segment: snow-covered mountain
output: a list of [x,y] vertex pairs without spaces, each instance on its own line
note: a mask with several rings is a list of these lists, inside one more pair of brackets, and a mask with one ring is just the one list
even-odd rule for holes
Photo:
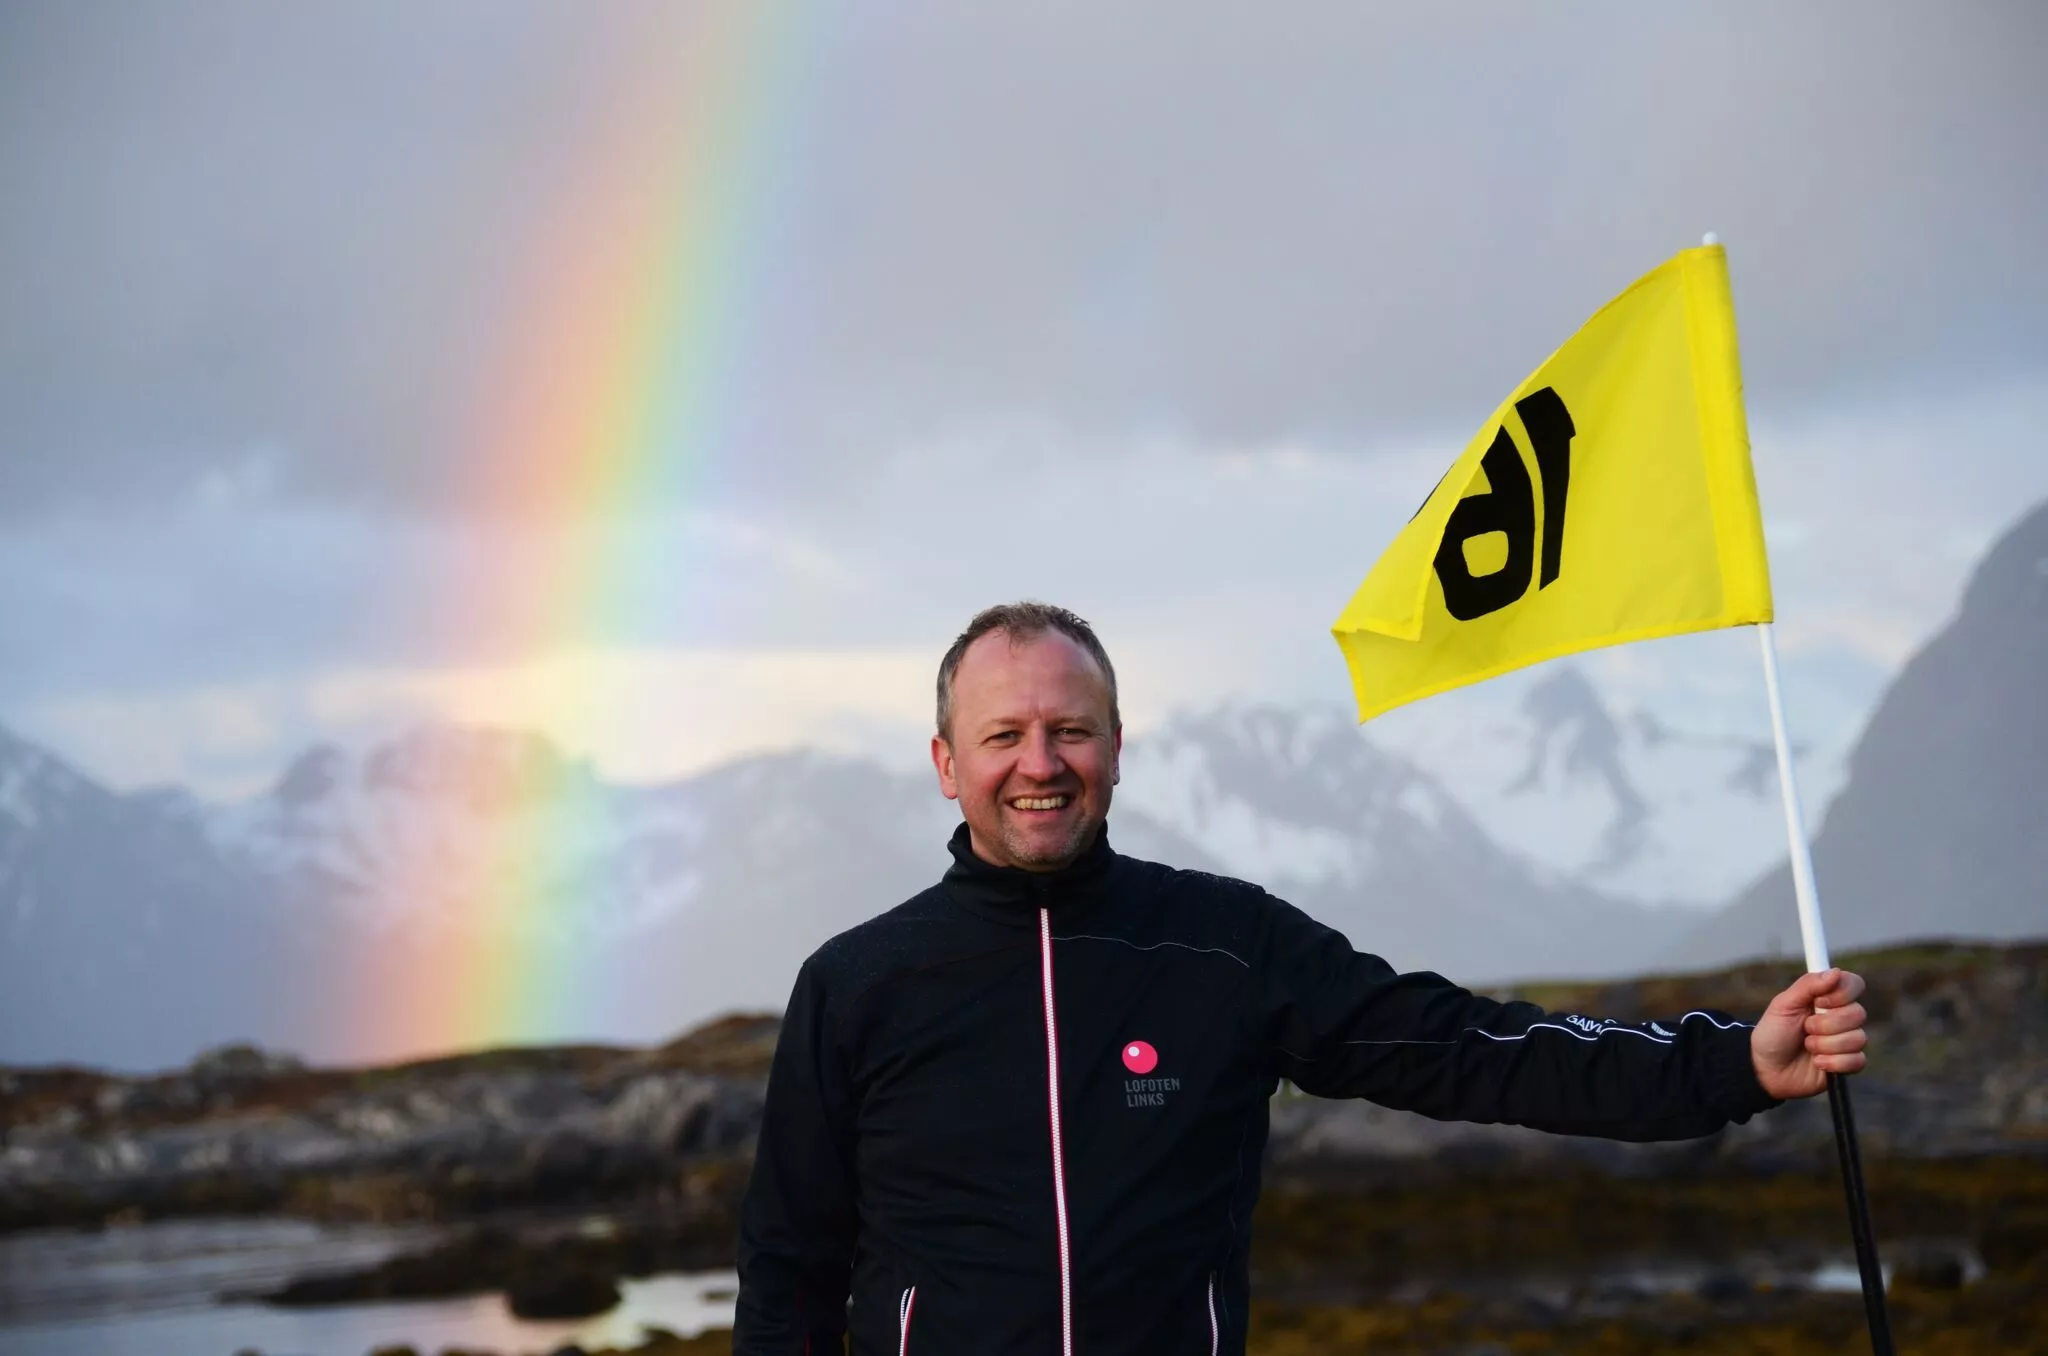
[[[612,785],[531,733],[427,728],[363,752],[317,747],[295,760],[267,793],[237,805],[209,806],[179,791],[119,796],[18,740],[0,761],[0,940],[0,1060],[73,1058],[133,1066],[179,1062],[200,1045],[238,1038],[291,1047],[316,1058],[374,1058],[416,1053],[476,1037],[428,1015],[460,1007],[474,971],[523,971],[533,992],[491,1030],[500,1039],[653,1039],[725,1008],[779,1006],[800,958],[833,933],[889,906],[936,878],[957,812],[922,776],[902,776],[861,760],[806,753],[755,757],[666,785]],[[1500,848],[1426,773],[1376,748],[1337,714],[1244,707],[1179,721],[1130,747],[1111,825],[1122,851],[1258,880],[1402,965],[1426,965],[1473,979],[1627,969],[1667,935],[1657,916],[1595,895]],[[435,1002],[407,990],[422,984],[446,989]]]
[[1687,921],[1682,914],[1625,903],[1502,846],[1431,773],[1361,734],[1347,714],[1334,709],[1237,707],[1173,722],[1128,749],[1113,821],[1140,817],[1220,863],[1220,869],[1261,883],[1403,968],[1431,968],[1474,982],[1557,974],[1613,974],[1631,971]]
[[710,815],[686,786],[646,789],[608,785],[537,734],[440,726],[419,729],[358,756],[326,745],[300,755],[268,794],[210,815],[209,836],[224,858],[268,882],[301,907],[330,906],[373,932],[405,927],[505,926],[508,912],[493,905],[511,899],[576,901],[575,908],[519,910],[515,923],[578,932],[630,933],[672,917],[695,899]]
[[[1492,685],[1485,698],[1418,703],[1370,726],[1372,737],[1428,768],[1500,843],[1586,887],[1634,900],[1718,906],[1784,857],[1784,832],[1773,745],[1763,723],[1748,737],[1688,728],[1644,710],[1617,709],[1573,663],[1549,665]],[[1839,782],[1833,760],[1810,758],[1801,750],[1802,791],[1809,804],[1821,805]]]
[[[930,783],[863,760],[808,752],[753,757],[665,785],[615,785],[530,733],[439,727],[362,750],[317,747],[296,759],[266,793],[239,804],[211,805],[177,789],[118,795],[45,751],[0,731],[0,1062],[69,1059],[136,1067],[178,1064],[203,1045],[248,1038],[324,1060],[389,1058],[489,1040],[655,1039],[723,1010],[780,1006],[799,960],[830,935],[897,902],[939,876],[957,811]],[[1578,669],[1560,665],[1526,676],[1515,705],[1454,703],[1359,731],[1344,711],[1243,706],[1177,718],[1127,745],[1110,831],[1123,852],[1255,880],[1400,966],[1433,968],[1476,983],[1542,976],[1600,976],[1684,963],[1710,914],[1645,901],[1725,899],[1778,861],[1779,814],[1768,746],[1690,733],[1608,704]],[[1931,896],[1886,915],[1886,937],[1942,932],[1940,902]],[[1876,880],[1913,836],[1890,830],[1865,834]],[[1945,784],[1943,814],[1976,825],[1966,768]],[[2031,805],[2022,790],[2037,769],[2010,740],[2009,805]],[[2002,709],[1969,738],[2005,740]],[[1912,758],[1893,758],[1888,782],[1911,777]]]
[[[221,859],[207,837],[205,808],[174,791],[118,796],[47,752],[0,729],[0,1058],[56,1058],[71,1054],[106,1060],[170,1060],[191,1054],[193,1039],[248,1028],[248,1018],[286,1000],[279,982],[315,952],[321,938],[317,919],[300,928],[279,926],[259,904],[259,883]],[[163,1032],[180,1033],[171,1043],[155,1039]]]
[[661,787],[609,786],[535,737],[510,731],[426,730],[360,753],[318,748],[296,760],[270,791],[243,804],[213,807],[175,790],[119,796],[18,738],[0,740],[0,899],[0,1062],[78,1060],[134,1068],[180,1064],[202,1046],[247,1039],[325,1059],[378,1059],[425,1053],[479,1040],[655,1039],[723,1009],[779,1007],[800,958],[830,935],[920,889],[943,869],[951,806],[926,789],[866,762],[803,753],[752,758]]

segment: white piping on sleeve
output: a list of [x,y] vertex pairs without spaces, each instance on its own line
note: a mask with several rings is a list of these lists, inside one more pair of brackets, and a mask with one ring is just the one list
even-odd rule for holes
[[[1609,1025],[1591,1033],[1560,1024],[1535,1022],[1519,1034],[1498,1035],[1476,1027],[1462,1028],[1457,1036],[1476,1035],[1498,1042],[1511,1042],[1523,1040],[1532,1032],[1539,1030],[1555,1030],[1582,1041],[1595,1041],[1608,1034],[1630,1034],[1660,1044],[1673,1044],[1676,1036],[1661,1036],[1626,1025]],[[1421,1040],[1397,1039],[1353,1040],[1341,1042],[1345,1045],[1455,1045],[1457,1037],[1449,1039]],[[1679,1019],[1680,1024],[1697,1016],[1718,1029],[1753,1029],[1752,1025],[1738,1021],[1718,1022],[1709,1012],[1694,1011]]]

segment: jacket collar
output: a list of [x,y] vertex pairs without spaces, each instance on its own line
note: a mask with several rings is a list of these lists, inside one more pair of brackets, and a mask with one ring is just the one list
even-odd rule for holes
[[1095,841],[1071,864],[1053,872],[1031,872],[1019,868],[992,865],[978,857],[972,849],[968,826],[961,823],[947,845],[954,861],[942,880],[952,897],[979,913],[1012,923],[1031,922],[1029,915],[1038,908],[1061,909],[1091,900],[1103,894],[1118,854],[1110,846],[1106,824],[1098,831]]

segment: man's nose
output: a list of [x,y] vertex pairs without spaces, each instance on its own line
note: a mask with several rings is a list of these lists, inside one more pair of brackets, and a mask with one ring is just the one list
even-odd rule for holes
[[1028,732],[1023,742],[1017,767],[1018,773],[1035,780],[1050,780],[1064,770],[1064,761],[1060,758],[1056,744],[1048,731],[1034,730]]

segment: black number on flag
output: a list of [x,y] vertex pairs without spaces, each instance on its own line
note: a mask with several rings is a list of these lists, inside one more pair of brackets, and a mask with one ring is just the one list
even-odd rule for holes
[[1570,444],[1576,428],[1561,398],[1548,386],[1520,400],[1516,407],[1528,433],[1542,483],[1545,529],[1538,588],[1549,586],[1559,575],[1570,473]]
[[[1534,574],[1540,590],[1559,576],[1570,475],[1570,444],[1576,430],[1565,404],[1552,388],[1546,386],[1517,402],[1516,409],[1527,429],[1542,485],[1544,533],[1540,563],[1534,561],[1536,529],[1534,489],[1517,445],[1502,425],[1480,463],[1489,483],[1488,491],[1461,499],[1450,515],[1433,562],[1450,614],[1459,621],[1472,620],[1507,607],[1525,595]],[[1483,574],[1474,574],[1464,551],[1469,540],[1496,532],[1505,536],[1507,557],[1499,568]]]
[[[1482,468],[1489,482],[1489,491],[1460,499],[1450,515],[1434,561],[1443,589],[1447,609],[1456,620],[1470,620],[1496,611],[1518,600],[1527,590],[1535,526],[1533,493],[1521,455],[1503,426],[1482,459]],[[1508,558],[1498,570],[1474,575],[1465,556],[1466,541],[1493,533],[1505,534]]]

